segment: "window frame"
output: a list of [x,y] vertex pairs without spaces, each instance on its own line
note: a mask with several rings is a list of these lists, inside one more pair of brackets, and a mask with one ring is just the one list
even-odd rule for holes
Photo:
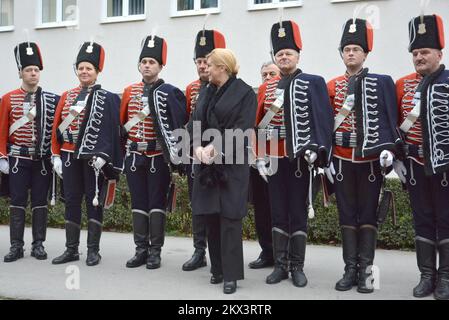
[[221,4],[222,0],[217,0],[217,7],[215,8],[209,8],[201,9],[201,0],[194,0],[194,9],[192,10],[188,10],[178,11],[177,8],[177,0],[171,0],[171,15],[170,15],[172,18],[190,16],[202,15],[211,14],[217,14],[221,13]]
[[133,15],[129,15],[129,0],[123,0],[122,9],[123,15],[114,17],[108,17],[108,0],[102,0],[102,13],[101,22],[102,24],[115,23],[123,22],[140,21],[146,20],[147,16],[147,1],[145,0],[144,3],[144,13],[142,14]]
[[12,21],[13,19],[12,24],[7,25],[3,26],[0,26],[0,32],[9,32],[14,30],[15,29],[14,20],[15,20],[14,17],[15,13],[14,6],[15,4],[13,0],[12,1]]
[[73,27],[79,25],[79,13],[78,0],[76,0],[76,20],[69,20],[63,21],[62,4],[62,0],[56,0],[56,21],[52,22],[42,22],[43,17],[42,13],[43,7],[43,0],[39,0],[38,3],[37,18],[36,29],[56,28],[63,27]]
[[303,5],[303,0],[294,0],[286,2],[282,2],[279,0],[271,0],[274,2],[270,3],[255,4],[253,0],[248,0],[248,11],[262,10],[275,9],[281,8],[302,7]]

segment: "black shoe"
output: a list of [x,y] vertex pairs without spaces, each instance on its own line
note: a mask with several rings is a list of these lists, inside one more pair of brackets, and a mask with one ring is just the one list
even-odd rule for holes
[[31,252],[31,256],[37,259],[38,260],[46,260],[47,258],[47,254],[45,251],[43,246],[42,245],[38,245],[38,246],[33,247]]
[[223,290],[224,294],[232,294],[236,292],[237,286],[237,281],[225,281],[223,286]]
[[252,269],[259,269],[263,268],[272,267],[274,266],[274,262],[273,259],[268,259],[264,258],[261,256],[259,256],[257,260],[250,262],[248,266]]
[[19,259],[24,257],[24,252],[23,248],[13,247],[12,248],[11,246],[10,251],[4,258],[4,262],[8,262],[7,263],[16,261]]
[[426,297],[430,295],[434,292],[435,288],[436,281],[437,275],[436,263],[437,257],[437,252],[436,243],[428,239],[420,237],[416,237],[415,242],[417,261],[418,267],[421,273],[420,277],[420,281],[418,285],[413,289],[413,296],[417,298],[421,298]]
[[135,256],[131,258],[131,259],[127,261],[126,266],[128,268],[136,268],[146,264],[147,259],[148,255],[147,250],[140,252],[136,252]]
[[436,286],[434,293],[434,298],[437,300],[449,300],[449,278],[438,278]]
[[268,276],[267,275],[266,282],[268,284],[275,284],[280,282],[283,280],[288,279],[288,271],[284,269],[279,267],[275,267],[272,273]]
[[223,275],[219,274],[221,275],[212,275],[210,279],[210,283],[213,284],[218,284],[223,282]]
[[335,286],[336,291],[346,291],[350,290],[355,286],[358,284],[357,270],[355,269],[350,269],[344,273],[343,278],[338,281]]
[[160,249],[159,250],[155,249],[150,249],[150,250],[146,263],[146,268],[149,269],[156,269],[160,268],[161,264]]
[[373,264],[374,259],[377,240],[377,229],[373,226],[369,225],[365,225],[360,227],[358,235],[359,266],[358,275],[358,284],[357,291],[360,293],[370,293],[374,292],[374,288],[373,284],[374,280],[372,276],[372,272],[371,267]]
[[88,251],[86,261],[86,265],[89,266],[94,266],[99,264],[102,258],[98,250],[92,249],[88,249]]
[[47,221],[48,211],[47,207],[36,207],[32,209],[32,235],[33,239],[32,246],[31,256],[39,260],[47,260],[47,254],[44,249],[43,243],[46,239],[46,235]]
[[291,270],[291,274],[293,285],[297,287],[304,287],[306,286],[308,282],[306,277],[302,269],[300,268],[294,268]]
[[192,256],[188,261],[183,264],[182,269],[184,271],[192,271],[197,269],[203,267],[207,266],[207,261],[205,255],[205,251],[203,250],[195,250],[194,254]]
[[266,278],[266,284],[275,284],[279,282],[288,278],[288,255],[289,237],[288,233],[284,231],[279,229],[273,228],[272,235],[273,242],[274,260],[275,258],[274,268],[273,272]]
[[59,265],[57,264],[62,264],[74,261],[78,261],[79,259],[79,254],[78,250],[70,249],[68,248],[61,256],[57,257],[52,260],[52,264]]
[[437,282],[434,294],[435,299],[440,300],[449,300],[449,238],[440,242],[438,246],[439,256],[439,265],[437,278]]
[[418,285],[413,289],[413,296],[417,298],[423,298],[428,296],[434,293],[435,287],[435,279],[423,277],[425,276],[421,275],[420,281]]
[[358,284],[358,275],[357,271],[358,263],[358,232],[357,228],[350,226],[341,226],[342,239],[342,243],[343,259],[345,264],[344,273],[343,277],[336,283],[335,288],[338,291],[347,291],[351,289]]

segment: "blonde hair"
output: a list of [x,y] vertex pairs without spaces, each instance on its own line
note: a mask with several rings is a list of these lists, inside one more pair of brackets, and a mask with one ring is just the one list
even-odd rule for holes
[[233,52],[228,49],[218,48],[216,49],[215,49],[205,57],[208,59],[210,59],[211,63],[212,63],[218,66],[223,66],[227,69],[226,70],[230,76],[232,75],[236,76],[238,74],[239,68],[238,63],[237,65],[237,60]]

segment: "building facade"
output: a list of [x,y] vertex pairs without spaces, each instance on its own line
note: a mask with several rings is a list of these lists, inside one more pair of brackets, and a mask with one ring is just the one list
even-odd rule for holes
[[[421,0],[375,0],[365,1],[343,0],[0,0],[0,62],[1,66],[0,95],[18,86],[17,71],[12,49],[17,43],[29,40],[39,42],[44,60],[44,72],[41,77],[41,84],[47,90],[59,93],[77,84],[73,66],[79,47],[83,41],[93,40],[103,45],[106,51],[105,69],[99,80],[104,87],[118,93],[129,83],[140,80],[137,66],[141,40],[154,30],[168,41],[168,63],[161,75],[166,81],[183,88],[196,77],[193,55],[195,34],[203,27],[207,14],[206,28],[219,30],[225,35],[228,47],[234,51],[241,67],[240,77],[256,88],[260,83],[259,69],[262,63],[271,59],[270,52],[269,35],[272,24],[280,19],[281,12],[284,20],[295,20],[301,28],[303,44],[300,67],[305,72],[322,75],[327,80],[344,72],[344,67],[337,50],[343,23],[356,12],[358,17],[368,19],[375,27],[374,51],[370,55],[366,64],[373,72],[390,74],[395,79],[413,71],[411,56],[408,52],[408,20],[421,12],[420,6]],[[430,0],[425,14],[438,13],[446,23],[446,43],[449,35],[449,0]],[[449,64],[448,56],[444,56],[443,63]]]

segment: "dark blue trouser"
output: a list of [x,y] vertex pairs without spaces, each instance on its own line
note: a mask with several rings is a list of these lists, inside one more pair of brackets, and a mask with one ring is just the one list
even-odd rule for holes
[[162,155],[150,158],[139,154],[130,154],[125,161],[125,170],[128,184],[131,195],[132,209],[149,213],[153,210],[160,210],[164,212],[166,211],[167,203],[167,196],[170,184],[170,173],[168,164],[165,161]]
[[348,226],[359,227],[363,225],[371,225],[377,227],[377,211],[380,192],[382,184],[382,176],[379,162],[375,161],[364,163],[354,163],[347,161],[334,158],[334,167],[336,172],[335,181],[335,191],[339,216],[340,226]]
[[430,176],[426,176],[424,172],[424,167],[412,160],[408,159],[405,164],[407,168],[407,186],[414,219],[414,224],[416,236],[422,237],[434,241],[439,241],[449,239],[449,185],[448,187],[449,172]]
[[47,206],[49,190],[52,179],[52,168],[50,160],[35,160],[23,159],[9,156],[10,167],[9,178],[9,185],[11,201],[11,206],[21,207],[26,208],[28,203],[28,194],[31,189],[31,207],[33,208]]
[[269,196],[268,185],[261,177],[257,169],[251,168],[250,171],[250,185],[252,197],[252,201],[254,208],[255,224],[258,241],[262,250],[262,257],[266,259],[272,259],[273,257],[272,235],[271,214]]
[[[199,249],[202,250],[206,249],[207,245],[206,240],[206,222],[203,215],[192,215],[192,228],[193,240],[195,249]],[[190,203],[192,199],[193,183],[194,178],[193,175],[192,164],[186,164],[186,171],[188,182],[188,188]]]
[[28,202],[28,195],[31,190],[32,226],[33,246],[38,245],[45,241],[47,222],[47,210],[48,194],[52,178],[52,170],[50,160],[35,160],[25,159],[9,156],[10,167],[9,176],[9,187],[11,200],[10,203],[10,238],[12,247],[24,247],[23,237],[25,225],[25,213]]
[[[62,151],[61,154],[61,158],[63,165],[63,182],[65,201],[65,219],[80,226],[81,222],[81,217],[82,211],[81,206],[84,195],[85,198],[88,220],[93,219],[101,224],[103,221],[103,210],[102,206],[95,207],[92,202],[95,196],[96,185],[94,168],[89,164],[89,160],[81,159],[75,159],[72,153]],[[99,195],[101,192],[103,177],[100,175],[98,183],[99,191]]]
[[298,159],[292,162],[287,158],[277,159],[278,163],[278,171],[268,178],[268,186],[270,198],[272,226],[274,228],[278,228],[290,234],[300,231],[307,233],[307,210],[306,203],[309,189],[309,180],[310,174],[305,160],[301,159],[298,166]]

